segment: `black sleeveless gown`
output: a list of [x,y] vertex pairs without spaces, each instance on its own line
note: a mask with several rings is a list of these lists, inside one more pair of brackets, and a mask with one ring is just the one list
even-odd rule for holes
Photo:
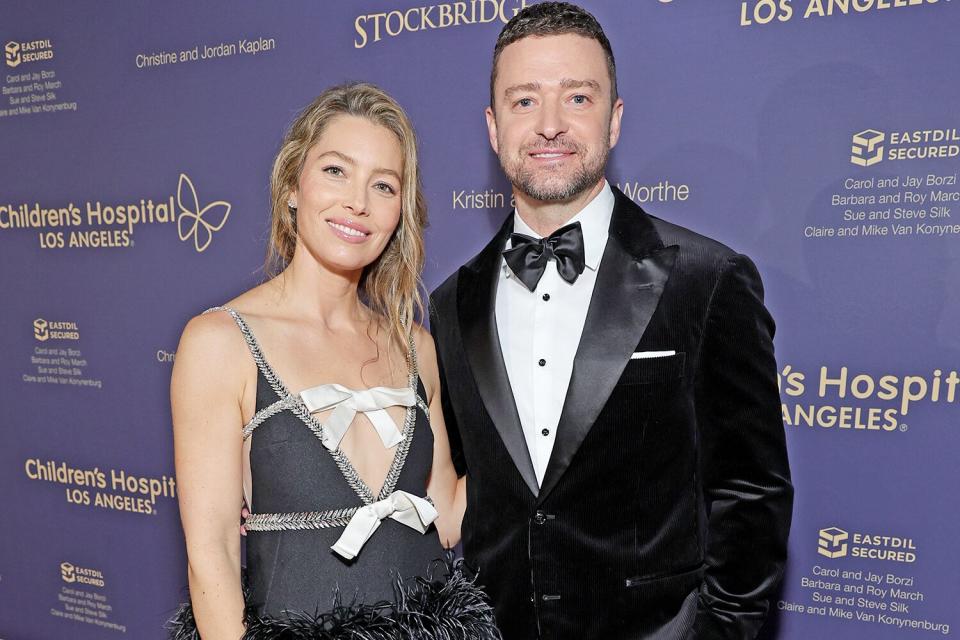
[[[343,526],[297,530],[248,530],[246,544],[245,601],[246,640],[290,638],[398,640],[402,638],[500,639],[487,598],[460,562],[445,554],[433,524],[424,534],[386,517],[353,560],[346,560],[330,549],[343,532]],[[264,357],[261,348],[243,318],[230,308],[216,307],[207,312],[226,310],[236,321],[258,366],[255,422],[251,431],[250,463],[252,484],[251,507],[254,514],[290,514],[331,511],[370,504],[400,490],[424,498],[433,456],[433,436],[426,411],[425,391],[414,366],[409,380],[416,390],[417,404],[409,409],[384,487],[375,496],[338,449],[330,452],[320,440],[321,426],[300,402],[291,402],[276,412],[269,409],[293,398]],[[199,638],[190,604],[186,602],[168,624],[171,640],[195,640]]]

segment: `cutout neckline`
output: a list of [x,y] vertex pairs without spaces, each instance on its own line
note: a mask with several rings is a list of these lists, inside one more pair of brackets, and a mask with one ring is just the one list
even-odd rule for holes
[[[404,424],[400,430],[403,438],[394,450],[392,460],[378,493],[374,494],[367,482],[362,478],[351,461],[339,448],[329,451],[349,486],[353,488],[364,504],[368,505],[383,499],[393,492],[405,462],[412,440],[418,403],[414,402],[405,412]],[[241,314],[229,306],[213,307],[207,311],[223,310],[232,316],[242,333],[259,371],[282,402],[294,397],[298,401],[290,404],[289,408],[322,442],[324,435],[324,427],[307,409],[299,399],[301,393],[318,387],[310,387],[295,394],[291,393],[265,357],[261,346]],[[417,371],[415,345],[411,334],[409,342],[410,354],[408,358],[410,364],[409,369],[408,388],[417,396],[419,376]]]

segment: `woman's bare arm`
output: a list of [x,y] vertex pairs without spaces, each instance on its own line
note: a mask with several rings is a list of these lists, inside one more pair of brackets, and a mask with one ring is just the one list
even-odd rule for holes
[[243,614],[244,608],[240,572],[240,534],[237,524],[237,514],[242,502],[242,474],[241,401],[244,390],[244,375],[251,364],[241,335],[228,315],[217,313],[193,318],[185,328],[177,351],[171,384],[171,398],[174,432],[176,476],[178,481],[180,514],[186,540],[190,594],[198,630],[205,640],[236,640],[244,634]]
[[430,411],[430,422],[434,438],[433,462],[427,492],[436,505],[439,515],[436,525],[442,544],[447,548],[451,548],[460,542],[461,526],[466,504],[465,478],[458,478],[451,457],[450,448],[441,405],[440,380],[435,347],[432,336],[418,326],[416,336],[420,374],[428,395],[427,401]]

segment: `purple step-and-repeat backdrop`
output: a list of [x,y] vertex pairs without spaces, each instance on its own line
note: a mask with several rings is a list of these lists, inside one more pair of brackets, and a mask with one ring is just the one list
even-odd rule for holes
[[[431,218],[425,283],[432,287],[485,244],[509,207],[509,189],[487,144],[483,118],[493,40],[523,0],[313,2],[9,3],[0,7],[0,141],[0,399],[0,497],[4,521],[0,543],[0,639],[120,638],[161,639],[163,622],[183,595],[185,560],[176,501],[167,382],[184,321],[259,281],[268,226],[268,170],[284,129],[297,110],[328,85],[355,78],[380,83],[408,109],[419,131]],[[788,574],[765,635],[772,638],[900,638],[950,634],[959,619],[957,472],[960,341],[960,81],[960,3],[947,0],[622,0],[586,3],[606,27],[618,59],[625,110],[623,136],[613,156],[609,179],[652,213],[720,239],[757,260],[776,320],[784,421],[797,489]]]

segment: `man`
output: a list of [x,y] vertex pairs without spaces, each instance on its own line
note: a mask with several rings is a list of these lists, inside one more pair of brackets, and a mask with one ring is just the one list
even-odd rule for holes
[[548,2],[524,8],[504,27],[495,47],[487,122],[491,144],[513,186],[516,208],[490,243],[432,294],[432,325],[441,366],[445,415],[458,471],[467,476],[467,509],[463,525],[463,552],[490,593],[505,639],[750,638],[758,633],[783,570],[792,499],[772,344],[774,324],[763,305],[761,281],[752,262],[721,244],[648,215],[603,178],[608,153],[618,140],[624,104],[617,94],[614,56],[601,27],[589,13],[567,3]]

